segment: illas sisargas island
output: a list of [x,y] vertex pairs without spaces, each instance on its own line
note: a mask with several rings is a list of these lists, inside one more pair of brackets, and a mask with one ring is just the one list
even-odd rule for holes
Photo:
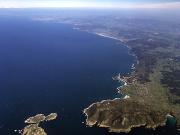
[[47,134],[43,128],[39,126],[42,122],[51,121],[56,119],[57,117],[57,113],[52,113],[46,116],[43,114],[38,114],[25,120],[25,123],[28,124],[23,130],[19,130],[19,133],[22,135],[47,135]]

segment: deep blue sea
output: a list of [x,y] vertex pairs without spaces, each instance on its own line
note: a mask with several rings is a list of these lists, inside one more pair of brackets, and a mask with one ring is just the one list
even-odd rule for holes
[[48,114],[52,112],[58,112],[58,119],[54,121],[41,124],[49,135],[104,135],[108,134],[106,129],[94,128],[88,128],[81,122],[85,122],[85,118],[82,112],[84,108],[88,107],[91,103],[103,100],[104,99],[111,99],[121,96],[117,94],[116,88],[119,84],[111,79],[113,76],[119,73],[126,74],[131,71],[131,66],[135,59],[128,52],[128,48],[122,45],[118,41],[73,29],[71,25],[49,22],[34,21],[30,19],[19,17],[6,16],[0,18],[0,135],[16,135],[13,129],[21,129],[25,126],[24,122],[25,118],[41,113]]
[[[93,128],[86,127],[84,123],[86,118],[82,113],[83,109],[87,107],[91,104],[106,99],[111,99],[121,97],[117,92],[116,88],[121,84],[112,80],[112,77],[119,73],[124,74],[131,72],[131,66],[135,61],[135,57],[129,54],[129,49],[117,41],[112,39],[102,37],[82,31],[74,30],[72,25],[45,21],[35,21],[33,18],[40,16],[44,17],[49,16],[58,16],[59,14],[75,16],[80,15],[108,15],[113,16],[115,12],[110,10],[97,10],[93,11],[89,10],[72,10],[68,11],[56,9],[55,10],[49,9],[0,9],[0,135],[19,135],[13,131],[16,129],[21,129],[25,127],[24,120],[29,117],[41,113],[47,115],[50,113],[58,113],[58,119],[54,121],[44,123],[40,125],[44,128],[48,135],[125,135],[123,134],[116,134],[107,132],[107,129],[93,127]],[[180,135],[175,133],[165,127],[160,128],[155,131],[151,130],[145,130],[142,126],[142,128],[135,129],[127,135]],[[144,12],[141,11],[138,15]]]
[[73,135],[78,135],[82,134],[91,135],[102,135],[107,131],[97,128],[86,128],[85,124],[81,123],[86,120],[82,113],[83,109],[87,107],[94,102],[100,101],[107,98],[112,99],[118,96],[116,88],[119,84],[113,81],[111,77],[119,73],[125,74],[131,71],[131,66],[134,60],[133,56],[129,55],[127,48],[116,41],[108,38],[104,38],[96,35],[81,31],[73,30],[72,26],[58,23],[35,21],[21,17],[14,17],[0,17],[0,135],[14,135],[14,129],[21,129],[25,126],[24,121],[27,117],[40,113],[48,114],[52,112],[58,112],[58,119],[52,122],[46,123],[42,125],[49,135]]

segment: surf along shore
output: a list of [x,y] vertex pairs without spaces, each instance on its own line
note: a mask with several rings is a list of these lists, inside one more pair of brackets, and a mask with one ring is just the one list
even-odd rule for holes
[[[126,133],[130,132],[133,128],[142,127],[153,129],[160,127],[165,126],[167,121],[167,116],[171,115],[174,117],[173,113],[175,113],[169,108],[170,106],[165,93],[167,91],[162,91],[163,89],[160,83],[156,82],[157,74],[150,73],[150,80],[146,83],[140,81],[143,81],[139,79],[139,74],[138,69],[140,66],[141,61],[139,60],[137,55],[133,52],[132,55],[136,57],[136,64],[132,63],[132,72],[125,77],[121,77],[120,75],[113,77],[113,80],[119,81],[125,84],[117,88],[119,94],[124,95],[123,98],[116,98],[111,100],[109,99],[98,102],[92,104],[88,107],[83,110],[83,112],[87,117],[86,121],[86,125],[91,127],[95,125],[99,127],[103,127],[108,128],[110,132],[126,132]],[[129,52],[131,51],[131,47],[122,40],[115,37],[103,34],[94,33],[101,36],[114,39],[119,41],[129,48]],[[160,89],[159,96],[162,96],[162,98],[158,98],[158,97],[154,91],[156,88]],[[161,107],[157,104],[159,99],[163,103]],[[154,84],[157,87],[154,87],[151,94],[151,89]]]

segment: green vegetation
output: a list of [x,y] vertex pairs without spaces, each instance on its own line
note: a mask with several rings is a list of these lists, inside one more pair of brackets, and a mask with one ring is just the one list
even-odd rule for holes
[[[139,63],[141,64],[137,65],[136,71],[129,76],[127,78],[128,85],[123,87],[121,91],[125,94],[130,96],[130,99],[123,99],[116,101],[109,101],[109,106],[108,104],[104,105],[105,102],[96,104],[96,109],[93,109],[93,113],[91,111],[91,107],[86,110],[85,112],[88,116],[87,123],[93,119],[96,119],[96,123],[101,126],[103,125],[110,128],[110,131],[119,132],[129,132],[133,126],[134,127],[144,126],[147,128],[154,128],[165,125],[166,117],[167,114],[171,114],[177,118],[177,124],[180,124],[180,118],[179,89],[179,85],[178,83],[180,79],[178,75],[180,71],[174,68],[180,68],[180,65],[177,65],[177,62],[173,64],[174,60],[166,58],[162,58],[161,55],[158,57],[153,57],[160,54],[156,54],[156,50],[147,50],[148,55],[146,57],[146,53],[143,52],[145,56],[140,59]],[[90,116],[89,114],[94,114]],[[124,125],[122,124],[127,123]]]
[[[165,24],[162,25],[162,22],[151,21],[158,25],[157,29],[153,29],[156,27],[153,24],[149,25],[147,23],[147,27],[145,30],[142,19],[137,26],[133,28],[132,26],[136,25],[138,23],[131,22],[131,26],[129,26],[123,22],[118,25],[103,24],[105,28],[100,28],[104,34],[110,35],[122,40],[131,50],[131,52],[137,56],[138,62],[135,66],[136,68],[132,74],[125,77],[128,85],[123,87],[121,90],[124,94],[130,96],[130,99],[123,99],[107,101],[109,103],[103,102],[99,102],[94,104],[85,110],[87,116],[87,124],[92,126],[92,125],[96,124],[100,126],[107,127],[114,132],[129,132],[132,127],[136,127],[143,126],[147,128],[154,128],[160,126],[165,125],[165,121],[167,120],[166,115],[170,114],[177,119],[177,125],[180,125],[180,49],[179,42],[180,42],[178,38],[179,34],[177,31],[178,27],[172,27]],[[176,33],[171,31],[176,28]],[[116,24],[117,22],[114,19],[113,24]],[[136,19],[135,22],[139,22]],[[107,29],[106,33],[104,29]]]
[[[77,18],[69,16],[68,18],[63,16],[58,19],[62,22],[67,22],[73,24],[81,30],[83,30],[100,35],[104,35],[106,37],[110,37],[119,40],[120,43],[130,47],[130,53],[134,54],[137,58],[138,62],[135,66],[135,70],[132,74],[125,77],[128,85],[122,88],[122,92],[130,96],[130,100],[128,99],[111,100],[109,104],[102,102],[95,103],[84,110],[87,116],[87,124],[91,126],[97,124],[98,126],[109,127],[111,131],[117,132],[124,131],[129,131],[129,127],[137,127],[151,122],[153,117],[155,120],[154,125],[146,126],[144,127],[152,128],[164,124],[162,119],[167,120],[165,115],[170,114],[176,117],[177,121],[177,125],[180,125],[180,38],[180,28],[179,21],[172,20],[170,21],[166,18],[161,18],[162,16],[155,17],[151,16],[142,16],[138,14],[137,16],[125,15],[119,12],[106,15],[105,14],[84,17],[77,16]],[[133,109],[137,108],[137,110],[141,117],[134,114]],[[121,122],[126,123],[124,127]],[[127,122],[130,118],[132,122]],[[123,119],[124,114],[127,116]],[[143,115],[144,110],[145,114]]]

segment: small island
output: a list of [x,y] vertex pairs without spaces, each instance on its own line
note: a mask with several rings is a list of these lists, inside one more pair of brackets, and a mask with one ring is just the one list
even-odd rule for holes
[[49,114],[47,117],[46,115],[45,121],[51,121],[56,119],[57,117],[57,113],[53,113]]
[[29,124],[22,130],[20,130],[20,134],[23,135],[47,135],[47,134],[44,129],[39,126],[39,124],[43,122],[55,120],[57,117],[58,116],[57,113],[52,113],[46,116],[43,114],[38,114],[32,117],[30,117],[24,121],[26,122],[24,123]]
[[38,114],[35,116],[31,117],[26,120],[25,119],[25,123],[31,124],[35,124],[45,121],[46,117],[44,114]]
[[44,129],[40,127],[36,124],[31,124],[27,126],[23,129],[23,131],[22,135],[47,135],[47,134],[44,130]]

